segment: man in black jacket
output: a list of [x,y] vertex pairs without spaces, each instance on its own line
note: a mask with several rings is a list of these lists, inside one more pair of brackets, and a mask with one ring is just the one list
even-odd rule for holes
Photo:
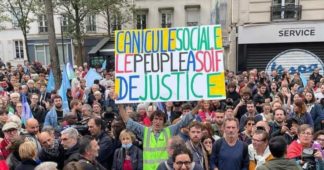
[[91,118],[88,122],[88,129],[92,137],[94,137],[97,141],[100,147],[99,152],[99,154],[97,158],[98,162],[102,165],[107,169],[111,169],[113,159],[113,155],[116,148],[116,146],[114,146],[112,138],[109,136],[107,134],[104,130],[104,122],[99,118]]
[[58,168],[61,169],[63,168],[63,157],[64,151],[63,147],[59,142],[59,140],[55,139],[54,135],[52,135],[47,131],[43,131],[45,132],[41,132],[38,137],[40,143],[42,147],[42,149],[40,153],[39,154],[39,159],[43,162],[50,161],[55,162],[58,164]]
[[78,161],[80,157],[78,152],[79,146],[78,137],[79,133],[78,132],[75,128],[70,127],[65,129],[61,132],[61,143],[64,149],[64,165],[72,161]]
[[41,128],[43,124],[45,119],[46,113],[46,111],[44,107],[40,105],[39,104],[39,95],[35,93],[33,94],[32,94],[30,98],[31,100],[30,108],[34,118],[39,122],[40,126]]
[[99,146],[96,140],[92,137],[88,135],[87,135],[83,137],[82,137],[80,141],[79,150],[80,158],[79,162],[81,166],[84,170],[106,170],[98,161],[97,163],[96,157],[98,156]]

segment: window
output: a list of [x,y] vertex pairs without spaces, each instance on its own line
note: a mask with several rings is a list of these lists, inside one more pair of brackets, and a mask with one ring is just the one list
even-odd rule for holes
[[86,22],[86,31],[89,32],[95,32],[96,30],[96,16],[94,15],[89,15],[88,17],[87,15]]
[[173,10],[160,10],[161,18],[161,27],[164,28],[168,28],[172,27],[173,15]]
[[62,16],[60,23],[61,21],[60,25],[61,24],[62,31],[64,32],[68,32],[68,29],[70,21],[69,20],[67,15],[62,15],[61,18]]
[[47,33],[48,31],[48,24],[46,15],[40,15],[39,17],[38,15],[39,29],[39,33]]
[[114,32],[116,30],[121,30],[121,21],[120,23],[121,19],[120,16],[117,14],[113,16],[111,20],[111,32]]
[[12,14],[12,22],[13,28],[18,28],[19,27],[19,23],[18,19],[21,19],[22,15],[21,14],[21,10],[20,12],[19,8],[15,8],[14,11],[15,9],[15,14],[16,15]]
[[18,40],[14,41],[15,45],[15,58],[18,59],[23,59],[24,57],[24,50],[23,41],[21,40]]
[[[50,63],[50,56],[49,45],[47,44],[39,44],[34,46],[35,50],[35,60],[40,62],[45,65],[51,64]],[[62,44],[58,44],[58,52],[60,65],[62,65],[64,64],[63,57],[63,53]],[[68,44],[64,44],[64,56],[66,60],[64,61],[69,61],[67,60],[68,56]]]
[[301,15],[301,6],[299,5],[298,4],[297,0],[273,0],[273,4],[271,8],[271,15],[272,20],[282,20],[291,19],[296,20],[300,19]]
[[195,26],[199,25],[200,15],[200,8],[198,7],[187,7],[186,10],[186,25],[189,26]]
[[139,29],[146,29],[146,25],[148,24],[146,24],[147,18],[146,20],[147,14],[142,13],[142,14],[140,13],[136,15],[136,28]]

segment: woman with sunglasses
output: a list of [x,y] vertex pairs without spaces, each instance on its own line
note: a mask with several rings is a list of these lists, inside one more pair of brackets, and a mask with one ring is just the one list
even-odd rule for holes
[[255,125],[255,121],[254,117],[247,117],[244,128],[244,131],[239,134],[239,136],[240,140],[248,144],[251,144],[252,142],[252,138],[253,126]]

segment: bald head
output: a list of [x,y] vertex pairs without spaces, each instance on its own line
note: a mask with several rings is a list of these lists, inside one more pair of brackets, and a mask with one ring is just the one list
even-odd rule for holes
[[29,119],[26,121],[26,129],[28,133],[36,135],[39,131],[39,124],[37,120],[33,118]]
[[49,149],[52,149],[54,146],[54,138],[49,132],[45,131],[43,132],[41,132],[38,136],[39,141],[42,147]]

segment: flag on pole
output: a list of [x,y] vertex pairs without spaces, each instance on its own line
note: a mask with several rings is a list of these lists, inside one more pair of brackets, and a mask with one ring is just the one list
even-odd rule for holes
[[67,75],[69,80],[72,80],[73,78],[77,78],[76,77],[73,67],[70,63],[67,63],[66,66]]
[[108,60],[105,60],[102,64],[101,70],[105,70],[106,68],[106,64],[107,66],[106,61]]
[[55,83],[54,76],[52,70],[53,69],[51,69],[49,74],[48,81],[46,89],[46,92],[49,93],[54,90],[55,90]]
[[304,87],[308,86],[307,85],[307,80],[303,74],[301,73],[300,72],[300,77],[302,81]]
[[90,69],[87,73],[85,77],[86,81],[86,87],[91,87],[93,84],[95,79],[96,80],[101,80],[102,78],[102,77],[99,73],[98,74],[94,68],[90,68]]
[[29,105],[27,99],[26,94],[22,94],[21,98],[23,107],[21,118],[22,124],[26,125],[26,121],[31,118],[33,118],[33,116]]
[[162,102],[157,102],[156,104],[159,110],[165,112],[165,110]]
[[62,98],[62,108],[68,110],[69,110],[69,108],[67,96],[67,90],[72,87],[71,86],[68,78],[68,77],[66,69],[66,67],[63,67],[62,80],[61,86],[59,90],[59,94]]

